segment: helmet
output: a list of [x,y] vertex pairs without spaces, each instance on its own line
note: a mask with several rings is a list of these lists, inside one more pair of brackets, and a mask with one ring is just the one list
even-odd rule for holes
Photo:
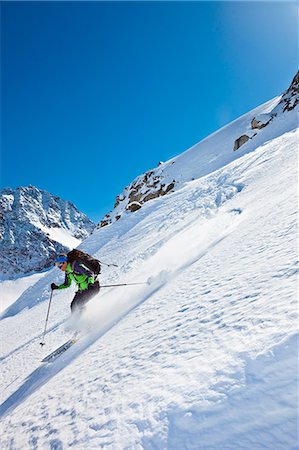
[[57,267],[61,267],[68,259],[66,254],[59,254],[56,259],[55,262],[55,264]]

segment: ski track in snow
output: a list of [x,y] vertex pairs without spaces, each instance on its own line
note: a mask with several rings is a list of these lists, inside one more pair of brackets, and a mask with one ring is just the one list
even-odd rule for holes
[[[257,449],[294,450],[297,446],[297,342],[296,227],[296,152],[299,136],[292,131],[265,144],[252,153],[247,154],[205,177],[185,184],[179,191],[149,203],[132,216],[92,235],[86,242],[86,250],[98,253],[102,259],[119,263],[120,270],[105,271],[101,283],[143,281],[152,273],[151,286],[103,290],[90,304],[80,326],[95,329],[51,365],[41,365],[40,360],[45,351],[38,348],[49,292],[49,284],[61,276],[54,270],[29,290],[4,313],[1,323],[3,336],[2,373],[2,449],[9,449],[157,449],[197,449],[212,450]],[[67,317],[71,291],[54,295],[46,354],[67,339],[61,331],[62,319]]]

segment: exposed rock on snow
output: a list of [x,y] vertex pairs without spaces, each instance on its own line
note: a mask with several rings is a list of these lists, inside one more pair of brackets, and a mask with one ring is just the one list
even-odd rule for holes
[[141,204],[138,202],[131,202],[133,203],[129,203],[126,209],[132,212],[136,211],[141,208]]
[[273,118],[274,116],[271,114],[260,114],[252,119],[251,124],[252,129],[261,129],[268,125]]
[[[269,113],[265,113],[254,116],[251,122],[251,130],[261,130],[267,126],[278,116],[282,113],[288,112],[293,110],[297,106],[299,102],[299,70],[293,79],[291,84],[289,88],[284,92],[279,102]],[[248,132],[235,140],[233,150],[236,151],[249,140]],[[256,134],[249,137],[253,138]]]
[[[163,168],[158,174],[157,169],[146,172],[145,174],[138,177],[127,187],[125,189],[122,194],[118,195],[116,198],[113,212],[106,215],[99,224],[97,228],[100,228],[110,224],[115,220],[119,220],[121,217],[124,211],[134,212],[140,209],[142,205],[150,200],[163,196],[172,191],[175,185],[175,179],[168,183],[164,181]],[[164,164],[160,162],[158,168]]]
[[277,106],[282,106],[284,112],[285,111],[290,111],[294,109],[299,103],[299,70],[293,79],[292,82],[290,86],[283,95],[279,105]]
[[245,135],[240,136],[239,138],[235,140],[234,147],[234,151],[238,150],[241,146],[245,144],[250,138],[249,136],[245,134]]
[[8,275],[40,271],[48,267],[52,264],[54,256],[57,252],[65,251],[76,246],[93,231],[95,225],[69,201],[65,201],[45,191],[40,190],[33,186],[16,188],[16,190],[6,188],[0,191],[0,273]]

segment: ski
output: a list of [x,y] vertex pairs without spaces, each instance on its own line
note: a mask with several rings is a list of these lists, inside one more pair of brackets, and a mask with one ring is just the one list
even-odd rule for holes
[[43,357],[42,362],[52,362],[67,350],[78,341],[79,337],[73,337],[66,342],[51,353],[44,358]]

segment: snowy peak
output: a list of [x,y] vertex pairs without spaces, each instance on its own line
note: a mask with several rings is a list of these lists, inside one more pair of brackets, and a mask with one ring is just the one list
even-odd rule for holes
[[0,191],[0,273],[9,275],[37,271],[49,267],[57,251],[64,251],[71,247],[75,247],[93,231],[95,225],[70,202],[61,199],[45,191],[40,190],[33,186],[16,188],[15,190],[7,187]]
[[[247,152],[253,151],[269,139],[295,128],[299,122],[297,113],[299,100],[299,70],[288,89],[280,96],[249,112],[206,138],[188,150],[165,163],[161,163],[156,167],[139,176],[116,197],[114,209],[105,216],[97,226],[99,228],[106,226],[120,219],[124,216],[133,213],[141,208],[146,202],[173,192],[181,188],[185,182],[186,183],[212,172],[238,158]],[[286,114],[292,115],[285,121]]]

